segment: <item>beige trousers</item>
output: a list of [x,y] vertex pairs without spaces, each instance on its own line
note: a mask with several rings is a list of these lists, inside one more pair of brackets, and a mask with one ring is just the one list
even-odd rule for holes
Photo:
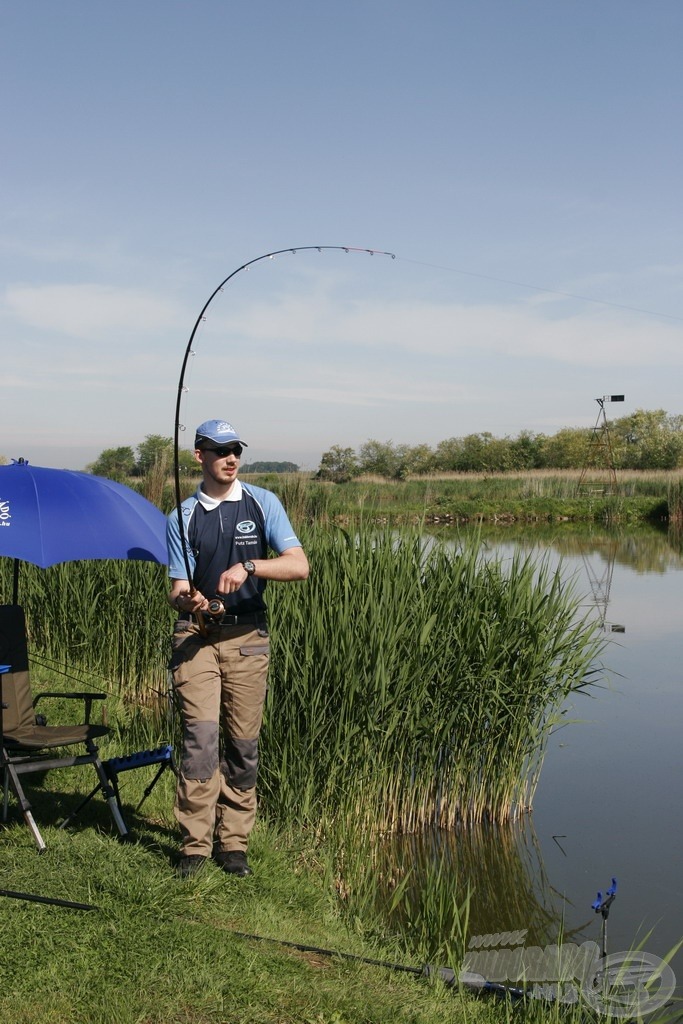
[[176,797],[175,813],[182,835],[181,850],[183,855],[210,856],[213,850],[246,850],[248,838],[254,824],[257,804],[256,781],[258,762],[258,741],[265,697],[269,656],[269,640],[266,628],[207,625],[208,637],[202,637],[196,624],[179,620],[174,629],[171,669],[183,725],[183,743]]

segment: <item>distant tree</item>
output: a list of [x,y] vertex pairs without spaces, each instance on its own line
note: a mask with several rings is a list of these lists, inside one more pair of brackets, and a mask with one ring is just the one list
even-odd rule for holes
[[178,455],[178,463],[180,475],[185,477],[190,476],[201,476],[201,467],[195,458],[193,452],[184,449],[180,449]]
[[683,434],[680,415],[671,417],[663,410],[648,411],[639,409],[629,416],[618,419],[610,427],[610,435],[615,453],[615,461],[621,468],[644,469],[673,469],[680,465],[683,460]]
[[556,469],[573,468],[582,468],[586,460],[590,438],[590,431],[584,428],[562,428],[554,435],[549,436],[543,440],[539,450],[539,467]]
[[462,440],[461,462],[458,468],[465,471],[479,471],[493,469],[490,447],[494,439],[492,434],[487,432],[466,435]]
[[242,473],[294,473],[299,471],[299,466],[291,462],[273,461],[260,461],[244,465],[241,468]]
[[459,471],[462,452],[462,439],[456,437],[452,437],[438,443],[435,452],[435,470],[445,472]]
[[154,466],[163,462],[170,466],[172,464],[174,443],[172,438],[165,437],[161,435],[147,435],[144,440],[137,447],[137,453],[136,474],[142,476],[149,472]]
[[357,458],[353,449],[349,447],[345,448],[336,445],[322,455],[321,461],[316,475],[318,479],[332,481],[338,483],[346,482],[358,475],[360,471]]
[[534,435],[531,431],[523,430],[510,444],[511,468],[519,470],[537,468],[540,464],[542,446],[544,441],[543,435]]
[[360,447],[358,455],[359,468],[362,473],[373,474],[389,478],[401,477],[403,461],[406,451],[406,446],[394,446],[391,441],[380,442],[371,438]]
[[[562,428],[553,435],[535,434],[525,429],[516,437],[495,438],[489,431],[444,439],[432,450],[427,444],[409,445],[369,440],[358,449],[336,445],[323,454],[316,475],[318,479],[344,483],[364,472],[392,479],[402,479],[408,475],[435,472],[499,472],[540,468],[555,469],[582,469],[588,459],[592,432],[589,428]],[[640,410],[609,423],[610,437],[617,469],[672,469],[683,466],[683,415],[669,415],[663,410]],[[161,435],[149,435],[137,447],[137,459],[131,447],[105,449],[88,471],[123,481],[133,475],[142,477],[156,493],[173,469],[173,440]],[[242,473],[296,473],[300,468],[292,462],[263,461],[242,465]],[[181,450],[179,454],[179,471],[182,477],[199,477],[201,470],[191,451]]]
[[415,446],[406,448],[402,457],[404,473],[419,474],[426,474],[432,472],[435,468],[436,457],[434,451],[426,444],[420,444]]
[[136,465],[135,456],[132,447],[120,447],[103,450],[96,461],[86,468],[93,474],[119,481],[125,480],[134,473]]
[[482,472],[506,472],[515,469],[513,443],[509,437],[499,438],[487,434],[487,441],[484,451],[485,452],[484,463],[482,467]]

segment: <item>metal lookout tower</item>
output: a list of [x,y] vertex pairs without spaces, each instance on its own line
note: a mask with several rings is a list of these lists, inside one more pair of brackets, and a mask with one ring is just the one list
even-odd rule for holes
[[[593,493],[612,494],[616,493],[617,487],[617,479],[614,455],[609,432],[609,428],[604,407],[606,402],[623,402],[625,395],[607,395],[596,399],[599,409],[597,420],[590,434],[586,456],[579,481],[579,492],[589,490]],[[588,486],[588,478],[597,474],[608,482],[594,488]]]

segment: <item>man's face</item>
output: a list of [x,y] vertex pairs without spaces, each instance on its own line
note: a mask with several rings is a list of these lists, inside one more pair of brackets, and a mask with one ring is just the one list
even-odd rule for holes
[[214,449],[208,448],[195,450],[195,457],[202,467],[204,475],[221,487],[229,486],[237,478],[242,450],[241,444],[233,443]]

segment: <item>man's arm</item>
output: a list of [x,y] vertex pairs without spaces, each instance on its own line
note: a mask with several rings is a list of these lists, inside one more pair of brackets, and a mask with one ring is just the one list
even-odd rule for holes
[[[186,537],[182,539],[176,510],[167,516],[166,535],[169,569],[171,580],[171,589],[167,596],[168,603],[175,611],[195,612],[206,603],[206,599],[196,591],[190,597],[190,586],[186,578],[188,561],[191,572],[194,568],[194,555]],[[196,498],[189,498],[183,504],[183,511],[188,510],[188,517],[185,526],[187,530],[196,502]]]
[[[252,560],[255,567],[254,577],[266,580],[284,582],[308,579],[309,573],[309,564],[303,549],[299,545],[284,550],[276,557]],[[237,563],[222,573],[217,586],[217,592],[225,594],[232,593],[238,590],[249,576],[241,563]]]

